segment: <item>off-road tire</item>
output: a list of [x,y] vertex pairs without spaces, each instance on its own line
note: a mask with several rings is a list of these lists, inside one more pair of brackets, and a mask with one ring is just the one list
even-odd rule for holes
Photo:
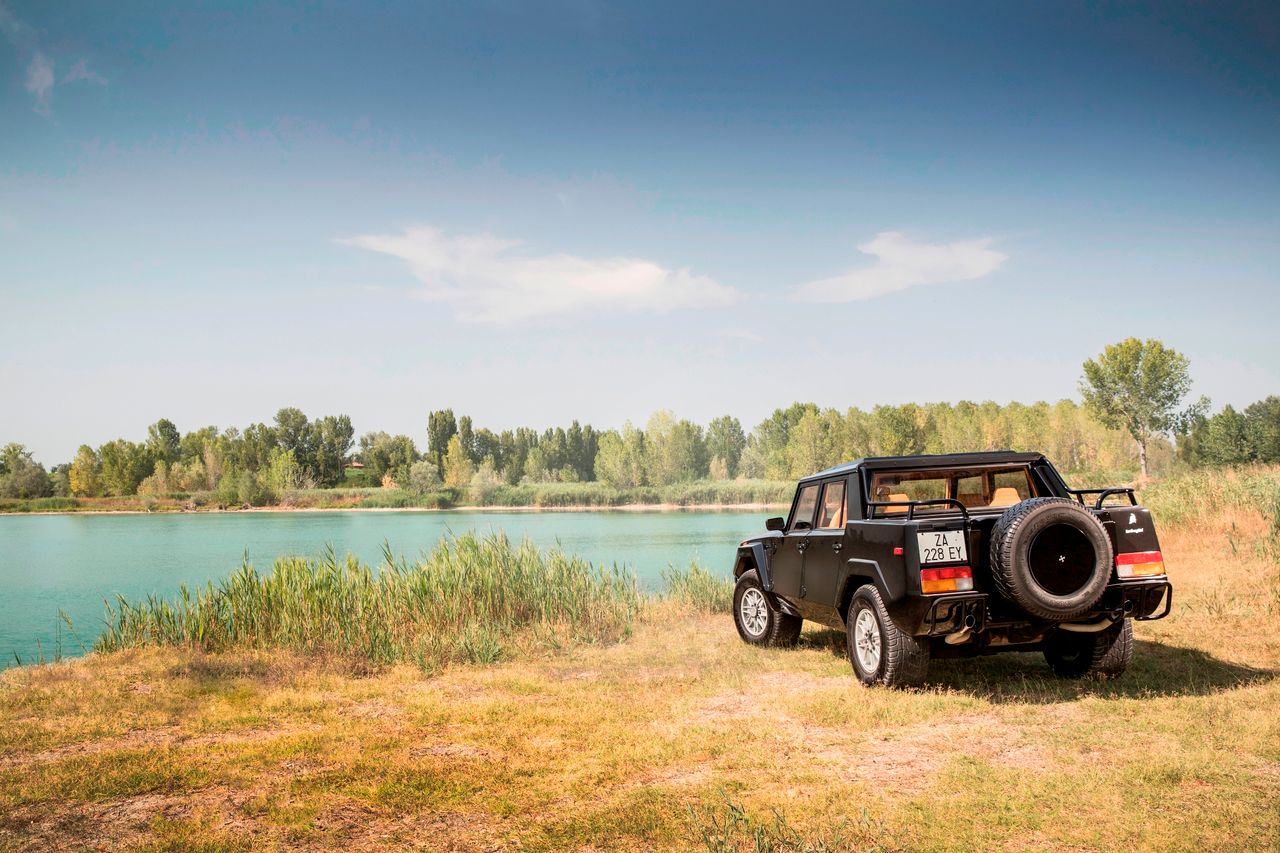
[[[757,570],[751,569],[741,575],[735,585],[733,600],[733,612],[735,625],[742,640],[748,644],[773,647],[792,647],[798,642],[803,622],[801,618],[783,612],[776,607],[771,596],[763,589]],[[744,617],[743,599],[754,600],[763,609],[755,611],[763,618],[762,626],[758,632],[751,629],[761,623]]]
[[1132,622],[1128,619],[1122,619],[1119,623],[1103,631],[1092,633],[1079,633],[1057,629],[1046,638],[1044,644],[1044,656],[1054,673],[1063,678],[1078,679],[1088,677],[1104,680],[1118,677],[1125,671],[1132,659],[1133,649]]
[[[927,676],[929,661],[929,646],[927,638],[917,638],[901,630],[891,619],[876,587],[869,584],[859,588],[852,597],[846,620],[847,651],[855,674],[864,685],[892,687],[914,686],[923,683]],[[865,666],[858,649],[859,614],[865,611],[873,616],[879,639],[879,657],[877,665],[872,668]]]
[[[1110,539],[1100,521],[1079,503],[1065,498],[1044,497],[1025,500],[1011,507],[1000,516],[992,530],[990,541],[990,566],[995,589],[1006,599],[1030,615],[1052,621],[1068,621],[1084,614],[1096,605],[1111,577],[1113,554]],[[1042,531],[1057,525],[1077,530],[1092,548],[1094,559],[1087,578],[1074,591],[1057,593],[1046,588],[1034,577],[1030,563],[1030,551]]]

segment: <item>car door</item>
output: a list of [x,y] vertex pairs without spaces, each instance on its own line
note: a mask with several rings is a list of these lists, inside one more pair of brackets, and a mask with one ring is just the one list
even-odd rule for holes
[[836,588],[844,561],[842,554],[845,544],[846,525],[848,517],[848,493],[847,480],[843,478],[824,482],[817,506],[817,517],[808,537],[802,569],[801,596],[804,601],[802,612],[809,618],[822,622],[830,621],[836,614]]
[[770,559],[770,570],[774,593],[793,603],[800,603],[803,570],[808,541],[816,513],[820,487],[817,483],[803,485],[798,489],[786,529],[777,550]]

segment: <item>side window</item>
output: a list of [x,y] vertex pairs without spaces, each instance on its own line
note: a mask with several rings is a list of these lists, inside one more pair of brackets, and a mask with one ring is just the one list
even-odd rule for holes
[[821,510],[818,527],[825,529],[839,529],[844,527],[846,520],[846,490],[844,481],[836,481],[825,484],[821,504]]
[[788,530],[807,529],[812,527],[817,502],[819,485],[815,484],[803,486],[799,493],[794,513]]

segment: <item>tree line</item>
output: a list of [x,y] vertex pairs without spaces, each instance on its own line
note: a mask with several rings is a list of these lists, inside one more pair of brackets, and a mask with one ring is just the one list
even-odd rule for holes
[[[790,480],[857,457],[1002,449],[1039,450],[1068,472],[1136,470],[1138,446],[1126,432],[1102,425],[1084,406],[1067,399],[1056,403],[1006,404],[967,402],[837,409],[802,402],[778,409],[748,432],[731,414],[716,418],[704,426],[659,410],[643,425],[601,431],[575,421],[566,427],[493,431],[447,409],[429,413],[422,450],[412,436],[371,431],[356,441],[349,416],[337,415],[311,419],[294,407],[280,410],[272,422],[222,430],[209,426],[183,434],[168,418],[152,424],[144,441],[117,439],[94,448],[84,444],[71,462],[47,471],[19,444],[0,449],[0,497],[163,495],[209,491],[230,503],[263,504],[292,490],[346,485],[396,487],[426,493],[446,487],[483,489],[503,484],[597,481],[619,488],[662,486],[700,480],[759,479]],[[1176,460],[1191,464],[1280,463],[1280,397],[1271,396],[1238,412],[1229,405],[1213,416],[1197,415],[1175,446],[1165,437],[1155,437],[1148,449],[1156,465],[1166,467]]]
[[296,408],[280,409],[273,421],[220,431],[213,425],[183,434],[167,418],[150,425],[145,441],[112,440],[96,448],[82,445],[71,462],[46,471],[21,444],[0,449],[0,497],[164,495],[212,491],[221,502],[262,505],[295,490],[345,485],[394,487],[421,494],[451,489],[480,494],[504,484],[598,481],[615,488],[661,487],[702,480],[791,480],[854,458],[1005,449],[1042,451],[1066,472],[1137,472],[1145,478],[1151,465],[1280,463],[1280,397],[1270,396],[1238,412],[1229,405],[1210,417],[1206,398],[1184,407],[1191,385],[1187,358],[1156,340],[1129,338],[1084,363],[1080,389],[1084,402],[1016,403],[973,402],[889,405],[841,410],[801,402],[779,409],[747,432],[732,414],[714,418],[705,427],[663,409],[643,425],[601,431],[575,420],[567,427],[493,431],[448,408],[429,412],[422,450],[412,436],[371,431],[356,441],[349,415],[331,415],[312,420]]

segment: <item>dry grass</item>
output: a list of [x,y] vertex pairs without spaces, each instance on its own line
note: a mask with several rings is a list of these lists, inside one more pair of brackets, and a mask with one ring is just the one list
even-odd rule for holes
[[453,666],[429,677],[408,665],[360,676],[286,653],[140,649],[0,674],[0,848],[41,849],[91,845],[152,849],[379,848],[394,845],[451,850],[667,849],[768,850],[883,849],[1274,849],[1280,842],[1280,643],[1275,634],[1280,567],[1269,520],[1242,510],[1218,526],[1188,525],[1162,533],[1179,600],[1169,620],[1138,625],[1134,667],[1122,681],[1058,682],[1036,655],[934,663],[929,688],[911,693],[864,689],[852,678],[836,633],[808,628],[798,651],[763,651],[740,644],[728,616],[697,613],[670,600],[651,607],[627,642],[534,656],[489,666]]

